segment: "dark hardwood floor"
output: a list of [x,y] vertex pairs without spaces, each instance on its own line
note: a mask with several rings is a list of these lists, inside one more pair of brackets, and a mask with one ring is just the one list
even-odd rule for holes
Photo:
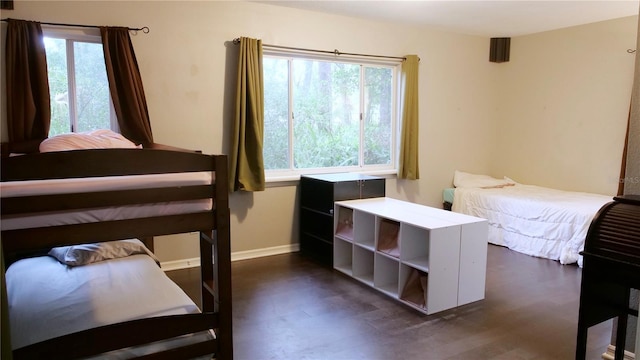
[[[489,245],[486,296],[484,300],[432,315],[424,315],[331,269],[321,266],[297,253],[234,262],[232,266],[233,286],[234,353],[236,359],[296,359],[471,359],[574,359],[581,275],[581,269],[574,265],[562,265],[555,261],[531,257],[501,247]],[[589,328],[588,359],[600,359],[610,341],[612,325],[609,321]],[[169,276],[199,303],[198,268],[168,272]]]

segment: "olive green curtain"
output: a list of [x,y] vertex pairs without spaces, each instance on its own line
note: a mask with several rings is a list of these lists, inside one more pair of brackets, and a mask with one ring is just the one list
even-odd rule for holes
[[417,55],[407,55],[402,64],[402,74],[401,78],[402,90],[402,126],[400,142],[400,154],[399,161],[398,178],[403,179],[415,180],[419,179],[419,108],[418,85],[418,77],[419,59]]
[[110,91],[121,134],[130,140],[138,144],[148,145],[153,143],[153,139],[144,89],[137,61],[129,33],[129,29],[125,27],[100,27],[106,69]]
[[5,49],[6,63],[6,89],[8,137],[9,142],[23,142],[32,140],[41,141],[48,136],[50,124],[50,97],[46,58],[42,29],[40,23],[31,21],[8,19]]
[[232,146],[230,157],[229,185],[231,192],[239,190],[250,191],[261,191],[265,189],[264,163],[262,154],[264,131],[264,92],[262,46],[262,40],[241,37],[239,41],[239,48],[237,84]]

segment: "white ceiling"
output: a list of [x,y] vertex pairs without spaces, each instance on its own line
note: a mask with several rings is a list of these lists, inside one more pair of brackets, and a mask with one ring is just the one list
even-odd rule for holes
[[446,31],[490,37],[512,37],[623,17],[637,15],[639,10],[639,0],[601,0],[595,1],[573,0],[568,1],[548,0],[535,0],[531,1],[509,0],[492,1],[482,0],[388,0],[384,1],[362,0],[298,0],[290,1],[266,0],[261,2],[276,5],[383,21],[432,26]]

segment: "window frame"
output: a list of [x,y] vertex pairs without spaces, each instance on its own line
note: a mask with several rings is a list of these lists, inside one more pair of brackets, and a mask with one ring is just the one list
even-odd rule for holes
[[[87,28],[62,28],[51,25],[42,25],[43,37],[43,43],[45,38],[52,38],[65,40],[65,44],[67,65],[67,78],[69,109],[69,122],[70,128],[68,133],[73,133],[77,132],[78,124],[76,86],[75,56],[73,43],[80,42],[98,44],[102,45],[102,41],[99,29]],[[111,95],[109,92],[109,120],[110,130],[119,133],[120,130]]]
[[[401,59],[348,55],[324,54],[317,52],[274,47],[274,48],[263,47],[263,57],[283,59],[288,61],[288,90],[289,161],[290,169],[265,169],[265,179],[267,183],[274,182],[298,180],[302,174],[318,174],[350,172],[373,175],[386,175],[397,174],[399,159],[399,142],[401,127],[400,98],[400,81],[402,61]],[[295,114],[293,114],[293,84],[291,63],[292,59],[346,63],[360,65],[360,93],[359,110],[360,114],[359,165],[353,166],[297,169],[293,168],[293,155],[294,142],[293,123]],[[364,154],[364,124],[363,120],[365,103],[363,98],[364,76],[363,67],[386,67],[392,69],[391,128],[391,146],[390,163],[382,165],[362,165]]]

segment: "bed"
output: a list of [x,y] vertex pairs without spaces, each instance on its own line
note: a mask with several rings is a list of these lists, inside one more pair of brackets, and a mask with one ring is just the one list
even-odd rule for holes
[[[227,156],[209,155],[159,146],[141,149],[135,148],[90,149],[27,154],[1,158],[1,237],[3,268],[3,289],[6,293],[8,306],[3,306],[2,320],[10,319],[11,331],[2,333],[3,344],[12,343],[13,359],[133,358],[166,359],[201,358],[232,359],[230,239],[227,176]],[[195,232],[199,234],[201,266],[201,307],[197,306],[182,290],[165,275],[153,253],[153,236]]]
[[529,255],[556,260],[563,264],[577,264],[582,267],[582,256],[578,253],[583,250],[587,232],[590,224],[597,211],[605,204],[612,201],[612,196],[580,192],[566,191],[518,183],[507,177],[499,179],[484,175],[456,171],[454,175],[454,187],[443,190],[443,202],[450,205],[452,211],[488,219],[489,223],[489,242]]

